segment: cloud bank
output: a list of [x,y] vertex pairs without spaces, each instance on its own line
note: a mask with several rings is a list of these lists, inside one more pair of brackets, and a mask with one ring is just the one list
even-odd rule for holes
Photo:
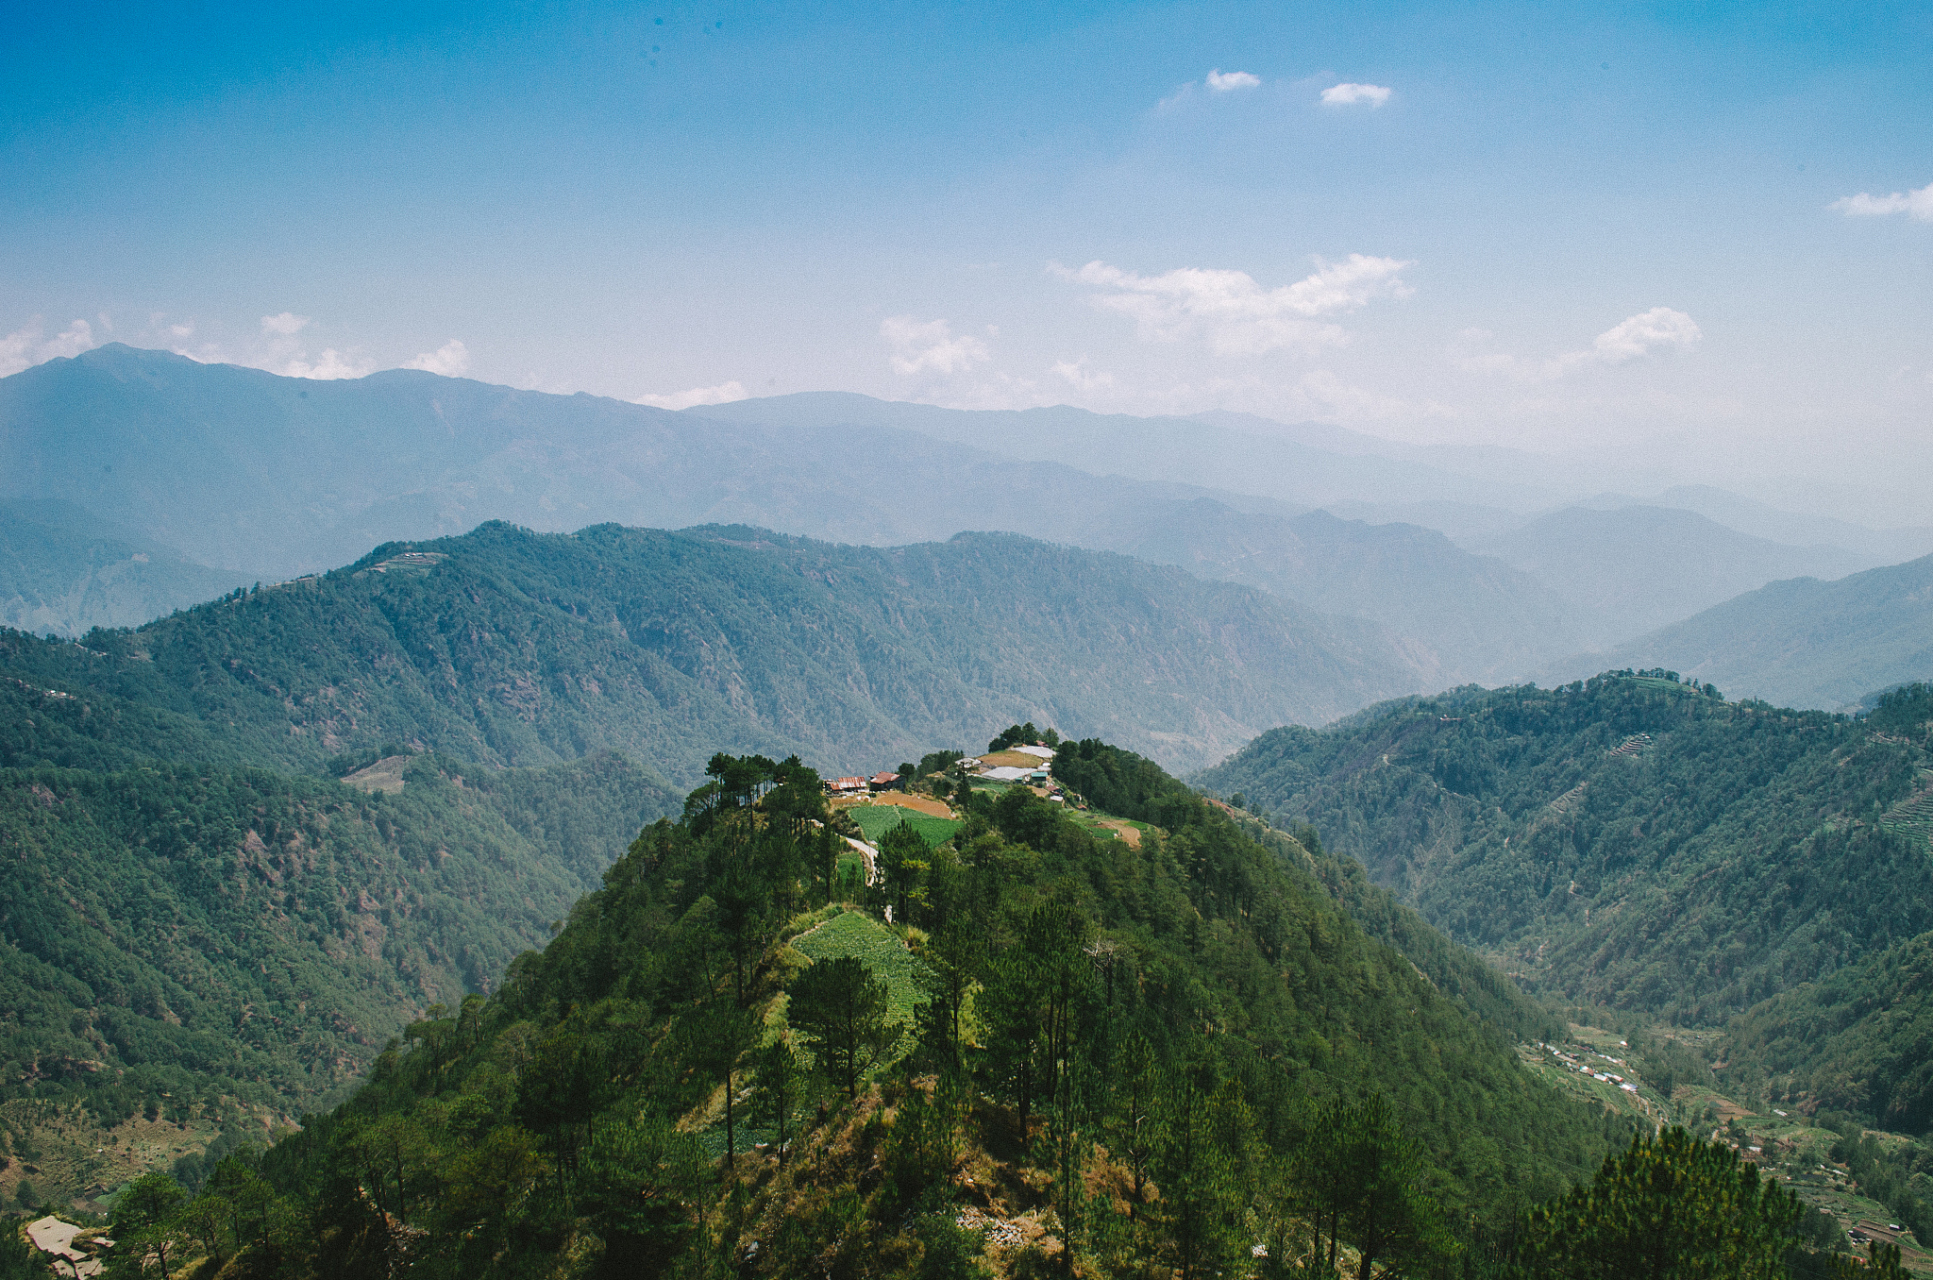
[[1827,208],[1851,217],[1888,216],[1899,213],[1905,213],[1917,220],[1933,222],[1933,183],[1919,189],[1903,193],[1876,196],[1862,192],[1836,201]]
[[[1665,350],[1689,350],[1702,340],[1702,330],[1688,314],[1662,305],[1627,318],[1597,336],[1589,349],[1568,352],[1540,361],[1526,361],[1507,353],[1463,355],[1455,361],[1470,371],[1501,374],[1523,380],[1554,380],[1581,368],[1622,365]],[[1486,330],[1471,330],[1462,335],[1467,342],[1484,342],[1491,336]]]
[[0,377],[10,376],[51,359],[76,356],[97,346],[89,321],[76,319],[64,330],[50,339],[45,337],[41,317],[36,317],[26,325],[0,339]]
[[1092,298],[1095,305],[1133,318],[1143,339],[1170,342],[1190,338],[1204,339],[1217,354],[1253,355],[1284,348],[1315,348],[1347,341],[1343,328],[1316,318],[1359,308],[1377,297],[1404,297],[1412,291],[1399,274],[1413,263],[1390,258],[1353,254],[1342,262],[1321,265],[1315,273],[1291,284],[1267,290],[1244,271],[1181,267],[1157,276],[1142,276],[1095,260],[1076,271],[1049,268],[1063,278],[1102,290]]
[[464,343],[456,339],[452,339],[434,352],[420,354],[405,364],[404,368],[421,370],[445,376],[455,377],[464,374],[469,368],[470,358]]
[[940,319],[922,323],[914,321],[911,316],[895,316],[882,321],[880,332],[891,348],[890,363],[895,372],[904,375],[932,372],[948,375],[968,370],[991,359],[991,353],[984,342],[972,335],[952,336],[948,320]]
[[681,410],[693,407],[723,404],[747,398],[749,393],[740,382],[733,380],[715,386],[695,388],[680,392],[661,395],[647,395],[639,397],[634,403],[670,410]]

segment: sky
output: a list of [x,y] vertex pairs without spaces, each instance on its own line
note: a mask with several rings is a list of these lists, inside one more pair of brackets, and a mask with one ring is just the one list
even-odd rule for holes
[[1910,518],[1933,473],[1933,7],[1691,3],[1628,6],[1531,4],[384,5],[278,6],[180,3],[36,7],[13,15],[0,60],[0,375],[112,340],[318,378],[409,366],[524,387],[681,407],[755,395],[834,389],[976,409],[1065,403],[1139,415],[1222,409],[1341,425],[1402,441],[1670,459],[1680,474],[1798,501],[1808,492]]

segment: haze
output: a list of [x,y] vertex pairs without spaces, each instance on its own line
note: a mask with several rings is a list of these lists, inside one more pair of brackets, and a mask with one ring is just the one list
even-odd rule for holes
[[1327,422],[1411,444],[1501,445],[1564,456],[1574,493],[1697,482],[1876,525],[1922,523],[1933,371],[1927,10],[1912,6],[1077,6],[567,6],[347,6],[290,13],[224,4],[18,11],[0,53],[0,376],[113,340],[320,379],[407,365],[535,390],[585,392],[674,408],[819,389],[971,409],[1066,405],[1143,415],[1235,410],[1286,423]]

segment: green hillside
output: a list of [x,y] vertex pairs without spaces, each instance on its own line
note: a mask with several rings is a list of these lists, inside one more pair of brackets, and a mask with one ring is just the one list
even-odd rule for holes
[[199,721],[257,762],[308,771],[335,754],[400,742],[490,764],[540,765],[610,748],[690,784],[717,742],[778,757],[796,753],[829,771],[886,768],[935,742],[975,742],[988,724],[1038,720],[1107,735],[1181,766],[1205,764],[1272,723],[1322,719],[1407,685],[1399,662],[1368,627],[1351,629],[1252,589],[1201,582],[1178,571],[1003,535],[963,535],[946,543],[888,549],[836,546],[736,527],[668,532],[600,526],[561,536],[490,524],[458,539],[384,546],[347,569],[217,601],[129,632],[91,633],[83,647],[0,640],[0,661],[47,688],[88,687]]
[[[1335,904],[1292,841],[1273,851],[1144,761],[1087,741],[1081,759],[1122,779],[1127,806],[1164,818],[1135,848],[1096,838],[1021,787],[972,799],[967,828],[919,867],[897,926],[824,909],[813,822],[823,803],[810,771],[721,757],[681,823],[648,827],[542,954],[523,958],[489,1003],[412,1028],[412,1050],[386,1055],[356,1098],[270,1151],[262,1170],[290,1208],[273,1253],[255,1250],[263,1274],[361,1274],[384,1265],[395,1231],[372,1214],[380,1206],[406,1225],[420,1274],[684,1274],[727,1264],[741,1275],[922,1274],[989,1244],[956,1222],[1020,1223],[997,1249],[1003,1271],[1046,1265],[1065,1244],[1086,1274],[1158,1260],[1203,1275],[1249,1261],[1257,1238],[1286,1250],[1343,1104],[1380,1094],[1365,1113],[1417,1161],[1401,1194],[1417,1228],[1381,1243],[1345,1225],[1345,1240],[1421,1268],[1450,1260],[1472,1212],[1497,1223],[1586,1173],[1619,1127],[1537,1083],[1500,1036],[1469,1017],[1398,952],[1368,936]],[[845,956],[877,991],[871,1045],[850,1098],[839,1031],[814,1018],[815,983]],[[904,1036],[889,1011],[911,972],[927,1006]]]
[[1674,679],[1611,674],[1557,689],[1464,690],[1377,707],[1324,730],[1284,729],[1267,734],[1199,780],[1214,790],[1318,829],[1333,850],[1362,860],[1372,877],[1457,940],[1499,957],[1523,981],[1570,998],[1705,1025],[1933,928],[1933,861],[1917,814],[1929,760],[1923,691],[1863,721],[1725,700]]
[[[360,1076],[385,1041],[426,1008],[494,987],[510,958],[541,941],[641,819],[661,810],[654,787],[635,767],[606,755],[533,773],[496,773],[420,755],[400,769],[402,788],[389,794],[265,771],[159,763],[108,773],[44,767],[0,769],[0,857],[8,867],[0,902],[0,1115],[36,1153],[41,1193],[75,1195],[94,1182],[113,1187],[140,1167],[91,1150],[142,1116],[201,1126],[200,1136],[259,1127],[265,1118],[298,1114]],[[0,1171],[9,1190],[25,1171]]]
[[1722,1048],[1731,1077],[1776,1099],[1813,1102],[1828,1109],[1856,1114],[1877,1127],[1904,1133],[1924,1133],[1933,1127],[1933,932],[1905,941],[1814,983],[1801,986],[1752,1008],[1730,1024]]

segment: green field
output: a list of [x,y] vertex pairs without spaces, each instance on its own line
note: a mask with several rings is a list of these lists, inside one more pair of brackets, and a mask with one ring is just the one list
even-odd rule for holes
[[868,841],[876,843],[886,832],[904,824],[909,825],[920,834],[929,847],[936,847],[949,839],[966,824],[959,820],[942,818],[894,805],[859,805],[844,811],[859,827]]
[[793,942],[796,949],[815,961],[851,956],[860,959],[889,989],[889,1019],[910,1027],[919,995],[916,977],[918,962],[895,933],[882,922],[859,910],[847,910]]

